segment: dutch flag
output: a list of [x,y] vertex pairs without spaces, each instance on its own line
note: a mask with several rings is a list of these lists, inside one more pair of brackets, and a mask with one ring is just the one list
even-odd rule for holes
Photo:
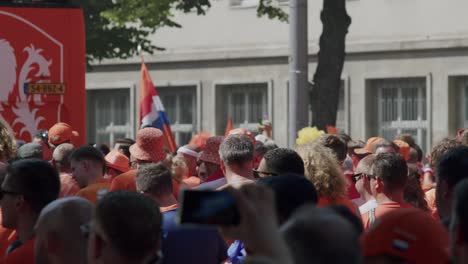
[[163,132],[165,139],[165,144],[168,149],[173,153],[177,151],[177,146],[175,142],[174,136],[171,130],[170,123],[166,115],[164,107],[156,90],[154,86],[146,66],[142,60],[141,72],[140,101],[140,108],[141,128],[148,127],[154,127],[159,129]]

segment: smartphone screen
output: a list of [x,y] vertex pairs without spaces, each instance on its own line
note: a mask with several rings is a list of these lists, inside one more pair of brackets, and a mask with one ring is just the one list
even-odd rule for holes
[[181,207],[179,210],[179,223],[182,224],[209,225],[238,225],[240,222],[240,216],[233,196],[229,192],[223,191],[199,190],[184,190],[180,196]]

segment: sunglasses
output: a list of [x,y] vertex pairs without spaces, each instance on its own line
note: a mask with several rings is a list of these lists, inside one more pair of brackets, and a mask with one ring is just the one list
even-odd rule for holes
[[360,180],[363,176],[367,178],[369,180],[377,177],[375,176],[370,174],[362,173],[356,173],[358,174],[354,174],[351,179],[352,179],[352,182],[355,183]]
[[255,178],[260,178],[261,176],[259,175],[268,176],[275,176],[279,175],[277,173],[267,172],[261,171],[254,169],[252,170]]

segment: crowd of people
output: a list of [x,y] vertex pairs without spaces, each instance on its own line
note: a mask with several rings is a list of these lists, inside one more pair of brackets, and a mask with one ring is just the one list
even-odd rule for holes
[[[468,263],[468,130],[462,131],[454,138],[447,138],[438,143],[425,155],[411,135],[402,134],[391,140],[380,137],[371,137],[366,142],[352,139],[346,134],[324,134],[308,142],[302,142],[293,149],[278,147],[271,137],[271,131],[262,126],[263,132],[255,137],[250,131],[238,128],[227,132],[225,136],[215,136],[179,147],[176,153],[168,153],[162,130],[150,127],[139,129],[135,139],[124,138],[116,140],[115,146],[97,145],[78,146],[75,141],[78,135],[68,123],[58,123],[47,130],[39,131],[31,142],[19,146],[4,125],[0,124],[0,263],[90,263],[114,264],[125,263],[204,263],[300,264],[311,263]],[[186,189],[224,191],[232,196],[239,214],[239,224],[200,227],[180,225],[177,221],[181,195]]]

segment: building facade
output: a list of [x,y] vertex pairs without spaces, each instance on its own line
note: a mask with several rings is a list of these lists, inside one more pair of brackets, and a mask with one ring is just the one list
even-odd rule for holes
[[[352,21],[347,38],[346,57],[343,73],[337,126],[356,139],[365,139],[371,136],[382,135],[390,139],[397,133],[412,133],[425,150],[444,137],[454,135],[458,128],[468,126],[468,20],[463,11],[468,9],[468,2],[463,0],[410,0],[404,1],[382,0],[347,0],[347,9]],[[281,146],[287,146],[288,118],[288,24],[255,16],[257,0],[214,0],[206,16],[198,16],[194,13],[178,14],[174,18],[184,27],[180,29],[164,29],[157,31],[153,38],[155,44],[167,49],[144,57],[154,83],[165,107],[178,143],[184,145],[197,130],[223,134],[229,115],[233,118],[234,126],[254,129],[260,119],[272,119],[274,140]],[[140,59],[135,58],[127,60],[106,60],[95,66],[93,72],[87,72],[88,142],[111,143],[118,137],[134,137],[138,124],[138,100],[140,73]],[[318,41],[322,28],[320,17],[322,1],[309,1],[308,19],[309,43],[309,80],[313,77],[317,63]],[[284,9],[288,12],[288,1],[280,1]]]

